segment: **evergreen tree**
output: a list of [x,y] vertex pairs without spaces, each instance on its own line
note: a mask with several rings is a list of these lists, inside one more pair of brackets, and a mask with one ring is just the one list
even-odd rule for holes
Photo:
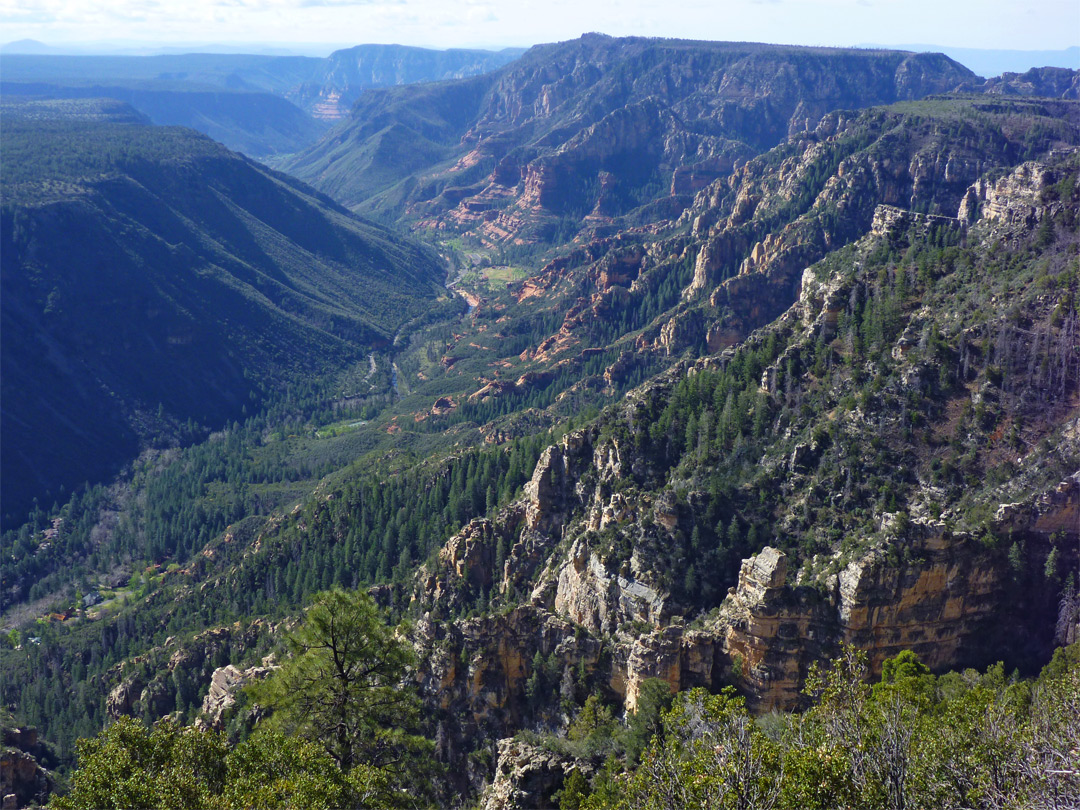
[[307,612],[303,625],[287,637],[290,656],[273,676],[250,688],[255,701],[274,710],[269,725],[286,733],[321,744],[343,771],[358,764],[379,767],[425,749],[427,742],[407,732],[417,722],[418,702],[414,692],[401,683],[412,660],[411,649],[385,624],[373,600],[363,591],[348,592],[336,590],[318,594]]

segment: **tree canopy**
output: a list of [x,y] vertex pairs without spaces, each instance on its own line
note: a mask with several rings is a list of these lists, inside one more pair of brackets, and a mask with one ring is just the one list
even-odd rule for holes
[[425,749],[426,741],[406,730],[417,726],[418,702],[414,692],[402,683],[413,660],[412,648],[385,623],[371,597],[366,592],[334,590],[318,594],[305,616],[303,624],[286,637],[290,656],[273,676],[251,688],[255,701],[274,711],[267,722],[269,727],[320,745],[345,772],[358,764],[396,769],[415,752]]
[[97,810],[105,808],[172,810],[220,810],[239,807],[315,809],[338,807],[388,807],[401,805],[399,792],[393,789],[385,773],[363,765],[345,774],[318,745],[273,731],[257,735],[232,748],[223,734],[161,721],[150,728],[130,717],[123,717],[95,738],[80,740],[78,747],[79,765],[72,779],[72,790],[68,795],[54,799],[50,806],[59,810]]
[[872,688],[863,681],[868,672],[865,654],[848,647],[829,668],[814,668],[808,680],[809,709],[803,714],[752,716],[732,689],[713,696],[698,688],[679,694],[637,767],[622,773],[612,762],[596,775],[590,788],[579,778],[564,792],[562,806],[598,810],[639,808],[828,809],[851,808],[902,810],[906,808],[1074,808],[1080,777],[1080,670],[1076,645],[1058,652],[1035,683],[1008,677],[999,663],[981,674],[972,670],[934,677],[912,652],[904,652],[884,664],[882,680]]
[[225,735],[162,721],[151,727],[124,716],[95,738],[78,741],[79,764],[69,795],[53,802],[61,810],[92,808],[254,808],[405,807],[424,801],[432,768],[431,743],[410,731],[417,726],[419,700],[404,680],[413,659],[411,648],[384,620],[368,593],[335,590],[318,594],[300,626],[285,637],[290,655],[272,677],[250,688],[253,698],[271,713],[248,739],[233,748]]

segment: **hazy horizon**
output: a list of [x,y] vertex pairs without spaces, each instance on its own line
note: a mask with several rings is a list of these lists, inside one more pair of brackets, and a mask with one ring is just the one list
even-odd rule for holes
[[573,39],[590,30],[617,36],[646,36],[846,47],[870,41],[892,47],[911,42],[943,42],[941,47],[989,50],[1056,51],[1080,44],[1080,5],[1073,0],[1046,0],[1025,6],[1006,0],[961,0],[946,4],[924,0],[734,0],[721,3],[691,0],[678,4],[661,4],[651,0],[626,0],[617,3],[594,0],[555,0],[494,3],[488,0],[190,0],[182,5],[145,0],[0,0],[0,20],[8,43],[30,38],[57,48],[114,44],[117,48],[154,49],[225,47],[232,49],[268,48],[316,54],[360,43],[496,49]]
[[[430,47],[406,42],[382,43],[356,42],[319,43],[297,42],[214,42],[210,41],[172,42],[125,40],[52,43],[30,38],[0,42],[0,53],[24,55],[81,56],[162,56],[194,53],[281,56],[300,56],[324,58],[336,51],[371,44],[401,45],[409,47]],[[1004,71],[1023,72],[1032,67],[1052,66],[1080,69],[1080,46],[1075,45],[1060,49],[973,49],[934,43],[899,43],[861,42],[852,44],[831,45],[824,47],[893,49],[921,52],[942,52],[982,75],[994,75]],[[490,46],[482,50],[525,49],[532,46]],[[466,46],[449,46],[437,50],[448,50]],[[801,44],[776,42],[771,44]]]

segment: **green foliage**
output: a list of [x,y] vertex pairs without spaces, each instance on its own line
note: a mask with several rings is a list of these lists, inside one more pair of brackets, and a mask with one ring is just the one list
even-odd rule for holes
[[590,695],[569,727],[567,733],[567,738],[572,741],[586,740],[592,737],[611,737],[615,729],[615,721],[610,707],[602,703],[597,695]]
[[380,768],[395,762],[399,767],[404,759],[431,748],[426,741],[408,732],[417,722],[419,704],[414,692],[401,683],[412,660],[411,648],[387,626],[371,598],[364,592],[329,591],[317,595],[301,626],[287,636],[289,656],[271,677],[250,687],[253,700],[273,711],[268,721],[270,727],[321,745],[343,771],[360,764]]
[[681,693],[663,719],[663,734],[654,739],[637,767],[621,777],[612,765],[595,777],[585,808],[736,808],[900,810],[909,807],[1015,808],[1067,806],[1080,772],[1080,730],[1074,721],[1080,704],[1080,671],[1074,646],[1055,655],[1055,661],[1034,684],[1009,682],[998,665],[982,675],[971,671],[934,678],[909,651],[884,663],[882,681],[871,690],[859,680],[866,675],[865,656],[850,647],[829,667],[816,670],[807,681],[812,703],[807,711],[767,723],[754,720],[731,690],[716,696],[697,690]]
[[909,703],[928,705],[934,701],[934,688],[935,680],[928,669],[911,650],[904,650],[894,658],[888,659],[883,663],[881,681],[873,687],[874,698],[879,702],[883,702],[890,696],[898,696]]
[[625,733],[616,720],[611,707],[594,694],[589,696],[581,707],[568,727],[566,738],[568,744],[563,747],[565,751],[576,759],[599,763],[617,751],[625,749]]
[[385,774],[364,765],[344,774],[319,746],[280,733],[266,732],[231,749],[222,734],[181,727],[169,721],[160,721],[151,728],[125,716],[93,738],[79,741],[79,765],[73,776],[71,793],[53,800],[50,806],[59,810],[95,810],[109,808],[175,808],[179,810],[221,810],[238,807],[325,809],[340,807],[404,807],[400,794],[391,788]]
[[72,793],[54,801],[52,806],[60,810],[86,808],[198,808],[208,807],[208,794],[219,794],[225,784],[227,745],[221,736],[183,728],[165,720],[149,729],[137,720],[124,716],[96,738],[81,740],[78,746],[79,766],[72,779]]
[[[320,402],[317,390],[296,393],[265,417],[253,417],[189,449],[161,454],[137,466],[126,487],[91,487],[56,512],[34,511],[34,522],[2,536],[2,546],[20,561],[5,568],[5,600],[57,592],[57,611],[71,608],[75,585],[87,593],[100,591],[105,601],[87,609],[100,619],[50,623],[45,629],[28,628],[27,636],[40,637],[40,643],[0,650],[9,678],[0,679],[3,700],[17,705],[21,722],[33,724],[56,743],[63,758],[70,762],[76,737],[92,735],[104,725],[104,675],[121,661],[162,643],[169,634],[187,639],[199,630],[229,624],[250,614],[289,617],[320,590],[334,586],[349,588],[403,577],[464,522],[489,510],[489,492],[497,493],[498,506],[517,495],[543,449],[557,436],[545,432],[495,448],[467,451],[417,464],[412,456],[381,456],[375,465],[365,459],[328,481],[329,491],[302,502],[300,510],[267,524],[261,515],[293,502],[327,473],[352,459],[370,436],[365,430],[334,439],[311,439],[311,427],[298,420]],[[170,681],[162,660],[149,678],[163,683],[155,705],[165,712],[197,706],[214,667],[239,662],[240,645],[220,650],[197,666],[181,690]],[[188,588],[192,581],[220,583],[226,598],[208,600]],[[116,570],[129,572],[138,588],[106,589],[101,581]],[[38,545],[57,516],[64,521],[48,545]],[[274,428],[294,434],[281,439],[265,440]],[[259,537],[263,553],[246,553]]]
[[223,808],[236,807],[293,807],[314,810],[345,807],[372,808],[410,807],[415,805],[397,786],[389,771],[366,764],[357,765],[344,773],[320,746],[281,733],[261,732],[234,749],[227,759],[228,771],[225,787],[216,805]]
[[636,763],[655,736],[663,730],[663,714],[672,705],[673,695],[670,685],[665,681],[655,678],[648,678],[641,683],[634,712],[630,713],[627,719],[627,728],[623,745],[628,763]]
[[1068,646],[1055,649],[1051,660],[1043,669],[1041,673],[1041,679],[1048,682],[1062,679],[1071,672],[1080,669],[1080,644],[1073,644]]
[[559,802],[558,810],[582,810],[588,795],[588,781],[579,769],[573,769],[564,780],[563,786],[556,796]]
[[778,747],[759,730],[745,708],[743,701],[729,689],[719,695],[710,695],[702,690],[693,690],[681,694],[671,709],[663,714],[663,737],[654,739],[616,806],[630,808],[704,807],[713,808],[767,808],[775,806],[780,786],[774,775],[779,766]]

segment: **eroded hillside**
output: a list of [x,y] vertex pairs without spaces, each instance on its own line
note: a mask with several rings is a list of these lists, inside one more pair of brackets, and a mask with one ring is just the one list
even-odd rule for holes
[[350,206],[431,227],[471,233],[488,243],[559,242],[586,225],[594,228],[662,197],[669,208],[747,159],[775,145],[791,133],[814,128],[825,113],[840,108],[858,108],[949,91],[975,76],[944,56],[883,51],[853,51],[586,35],[575,41],[535,47],[514,63],[483,77],[431,87],[365,93],[353,111],[351,122],[290,163],[287,169]]

